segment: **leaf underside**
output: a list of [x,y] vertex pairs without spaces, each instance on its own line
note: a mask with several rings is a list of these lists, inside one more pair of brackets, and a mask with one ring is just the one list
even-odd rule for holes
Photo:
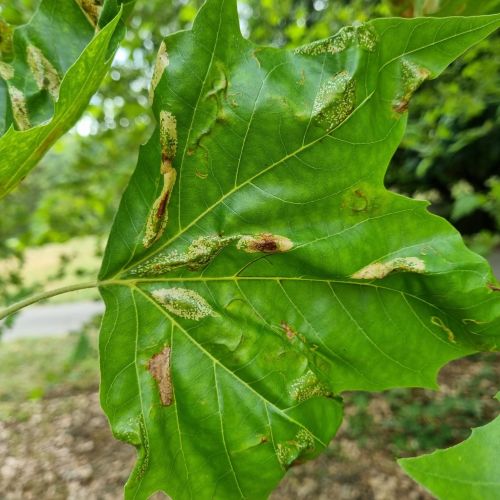
[[486,500],[498,500],[500,489],[500,462],[498,458],[498,447],[500,443],[500,415],[495,420],[488,424],[472,430],[471,436],[463,442],[448,449],[435,451],[431,454],[409,459],[401,459],[399,462],[403,469],[414,479],[422,484],[437,497],[452,500],[467,500],[471,499]]
[[57,140],[74,125],[85,109],[107,72],[124,31],[124,27],[121,21],[123,9],[128,10],[133,3],[107,0],[103,3],[92,0],[42,0],[37,11],[29,23],[10,32],[5,25],[0,24],[0,124],[0,198],[15,188]]
[[320,454],[335,433],[342,418],[341,392],[348,390],[382,390],[393,387],[436,387],[436,373],[449,361],[479,350],[497,350],[500,320],[500,302],[495,279],[485,261],[465,248],[459,234],[446,222],[426,211],[427,204],[386,191],[383,181],[386,168],[403,135],[410,96],[425,79],[437,77],[449,63],[500,25],[500,16],[434,19],[382,19],[342,30],[333,38],[293,51],[255,46],[240,35],[235,0],[208,0],[197,16],[192,30],[170,35],[160,48],[152,83],[153,109],[159,125],[148,143],[141,148],[137,167],[125,192],[111,234],[100,274],[102,295],[107,305],[100,338],[101,401],[116,436],[138,447],[138,462],[126,487],[127,498],[144,498],[161,489],[174,498],[266,498],[290,466]]

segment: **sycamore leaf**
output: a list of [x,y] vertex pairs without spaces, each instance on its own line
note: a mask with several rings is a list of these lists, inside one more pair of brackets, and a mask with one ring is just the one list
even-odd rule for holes
[[436,373],[448,361],[482,349],[497,349],[500,320],[500,300],[493,275],[484,259],[467,250],[458,234],[448,223],[426,211],[426,204],[386,191],[383,181],[386,168],[404,133],[410,96],[425,79],[437,77],[449,63],[500,25],[500,16],[438,19],[382,19],[344,29],[331,38],[293,51],[255,46],[240,34],[235,0],[208,0],[197,16],[192,30],[168,36],[160,48],[152,83],[153,109],[159,126],[147,144],[141,148],[138,165],[125,192],[109,240],[100,275],[101,292],[107,306],[100,337],[101,401],[116,436],[138,447],[139,459],[125,490],[128,498],[144,498],[161,489],[174,498],[265,498],[276,485],[288,467],[321,453],[340,425],[342,409],[338,395],[345,390],[376,390],[409,386],[436,387]]
[[447,449],[435,451],[434,453],[414,458],[399,460],[400,465],[411,477],[420,483],[439,498],[450,500],[497,500],[500,495],[500,462],[498,458],[500,441],[500,415],[494,421],[481,427],[473,429],[470,437],[462,443]]
[[38,9],[29,23],[12,31],[4,24],[0,23],[0,100],[0,198],[6,195],[26,176],[58,138],[70,129],[81,115],[109,69],[116,49],[124,31],[122,19],[123,13],[129,11],[133,2],[81,0],[42,0]]

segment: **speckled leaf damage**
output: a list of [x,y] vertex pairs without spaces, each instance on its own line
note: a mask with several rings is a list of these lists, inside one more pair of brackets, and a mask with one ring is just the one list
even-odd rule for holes
[[235,0],[207,0],[191,30],[169,35],[161,46],[151,92],[158,127],[147,144],[141,148],[138,164],[125,193],[111,233],[100,276],[106,307],[100,342],[102,378],[101,401],[117,437],[138,447],[138,462],[126,486],[127,498],[144,498],[161,489],[175,499],[265,499],[291,466],[318,455],[335,435],[342,418],[341,392],[349,390],[378,391],[393,387],[436,387],[436,374],[445,363],[476,351],[498,349],[500,330],[500,294],[488,264],[465,247],[458,233],[447,222],[427,212],[427,204],[385,190],[384,173],[404,133],[411,96],[425,80],[437,77],[452,60],[500,26],[500,16],[430,19],[382,19],[343,29],[336,36],[293,51],[255,46],[240,34]]

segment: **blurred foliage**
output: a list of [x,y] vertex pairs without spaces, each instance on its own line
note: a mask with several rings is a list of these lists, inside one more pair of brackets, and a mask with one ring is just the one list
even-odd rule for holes
[[[364,392],[349,393],[345,398],[349,421],[347,425],[347,436],[362,444],[367,440],[376,440],[377,444],[365,444],[376,450],[388,446],[393,454],[398,457],[409,456],[454,445],[464,440],[469,436],[471,428],[486,424],[498,415],[498,403],[494,398],[499,385],[498,354],[482,353],[454,363],[445,368],[440,378],[441,387],[439,392],[420,389],[394,389],[386,392],[382,395]],[[374,428],[378,429],[378,433],[373,433]]]
[[[147,103],[148,86],[156,51],[163,36],[173,31],[189,27],[202,0],[151,0],[138,3],[130,22],[129,31],[113,65],[113,69],[86,113],[71,133],[62,138],[34,172],[10,195],[1,201],[0,258],[21,254],[24,248],[51,242],[62,242],[77,236],[92,234],[103,236],[107,234],[121,194],[136,162],[139,144],[145,142],[153,126]],[[428,198],[433,204],[431,209],[452,221],[476,250],[486,253],[499,242],[499,217],[500,191],[498,178],[500,153],[500,88],[499,84],[500,52],[500,36],[496,35],[481,43],[453,65],[441,79],[426,83],[412,101],[408,133],[387,174],[386,183],[392,189],[412,196]],[[409,16],[419,13],[432,13],[436,6],[446,13],[465,4],[452,0],[239,0],[243,33],[257,43],[292,47],[331,35],[343,26],[371,18],[396,14]],[[9,0],[8,5],[0,5],[0,18],[14,26],[26,22],[36,7],[37,0]],[[469,2],[470,8],[500,10],[500,0]]]
[[[98,387],[99,376],[97,358],[97,326],[94,320],[83,328],[81,332],[62,337],[39,338],[35,343],[32,339],[22,339],[14,341],[5,342],[0,351],[0,420],[19,419],[18,415],[11,413],[11,409],[15,410],[22,401],[67,395],[90,390],[95,391]],[[22,365],[23,369],[19,370]]]

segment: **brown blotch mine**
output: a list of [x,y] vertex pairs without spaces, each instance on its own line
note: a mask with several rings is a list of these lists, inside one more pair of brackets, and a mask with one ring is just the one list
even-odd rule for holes
[[278,235],[274,235],[270,233],[264,233],[254,236],[243,236],[238,242],[237,246],[238,250],[242,250],[249,253],[256,253],[260,252],[265,253],[275,253],[288,251],[294,246],[291,240],[285,237]]
[[157,383],[160,395],[160,399],[163,406],[170,406],[173,402],[173,390],[171,376],[171,348],[167,346],[160,352],[154,355],[148,362],[148,370]]
[[162,219],[165,214],[166,208],[169,198],[170,194],[169,192],[165,192],[162,196],[159,203],[156,213],[157,220],[158,219]]
[[488,282],[487,287],[490,289],[495,292],[500,292],[500,287],[495,285],[491,283],[489,283]]
[[103,1],[101,0],[76,0],[76,1],[85,14],[91,24],[95,27],[97,27],[98,21],[101,13]]

